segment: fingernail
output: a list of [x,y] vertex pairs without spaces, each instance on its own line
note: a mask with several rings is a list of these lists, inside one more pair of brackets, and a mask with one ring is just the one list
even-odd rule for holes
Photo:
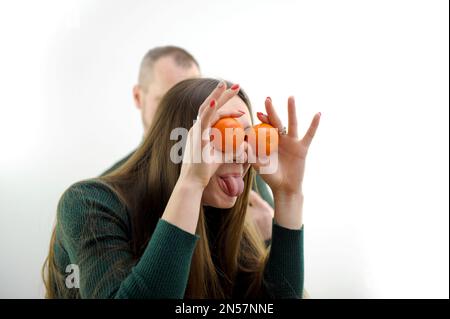
[[216,103],[215,99],[213,99],[212,101],[211,99],[210,106],[212,109],[214,107]]
[[222,88],[224,86],[224,82],[222,81],[220,81],[217,87],[218,88]]
[[271,101],[272,101],[270,97],[269,96],[265,99]]
[[231,90],[235,90],[234,91],[238,89],[239,89],[240,85],[239,87],[239,84],[235,84],[231,86]]
[[320,115],[318,116],[321,116],[321,112],[317,113]]
[[263,116],[263,113],[261,112],[257,112],[258,117],[259,116]]

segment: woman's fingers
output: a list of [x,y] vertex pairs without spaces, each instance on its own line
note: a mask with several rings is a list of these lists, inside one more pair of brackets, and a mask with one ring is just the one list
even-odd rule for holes
[[215,124],[218,121],[223,118],[231,117],[232,118],[238,118],[244,115],[246,113],[242,111],[224,112],[221,110],[217,110],[211,119],[211,126]]
[[275,127],[281,130],[283,127],[282,123],[276,112],[274,107],[272,103],[272,101],[270,97],[267,97],[265,101],[265,106],[270,124]]
[[219,107],[218,99],[221,99],[222,101],[227,100],[222,96],[230,96],[229,90],[235,91],[227,88],[225,81],[220,81],[216,87],[206,99],[203,103],[199,110],[199,117],[201,121],[202,132],[207,129],[212,125],[214,120],[216,117],[216,113]]
[[268,116],[264,114],[261,112],[257,112],[257,116],[260,121],[267,124],[271,124],[270,123]]
[[218,104],[218,108],[222,107],[223,105],[233,97],[237,95],[240,89],[240,86],[237,84],[233,84],[233,85],[222,93],[220,97],[219,96],[217,100]]
[[212,100],[216,100],[216,102],[227,89],[226,84],[224,81],[220,81],[216,87],[211,93],[205,100],[200,107],[198,112],[199,116],[206,110],[208,109]]
[[209,107],[203,112],[200,118],[201,120],[201,131],[204,132],[210,129],[216,122],[222,118],[229,117],[234,118],[238,118],[244,115],[246,113],[242,111],[224,112],[219,111],[221,110],[217,110],[218,106],[218,102],[214,99],[209,102],[210,103]]
[[321,115],[320,111],[319,113],[315,114],[308,130],[302,140],[302,143],[307,147],[309,147],[313,139],[319,125]]
[[200,115],[201,124],[202,132],[205,130],[210,128],[213,120],[216,116],[217,110],[217,102],[214,98],[209,101],[209,104]]
[[225,103],[238,94],[240,87],[238,84],[234,84],[229,88],[226,87],[226,83],[222,80],[202,105],[199,110],[199,114],[206,110],[212,99],[216,99],[216,109],[218,109],[222,107]]
[[219,119],[226,117],[238,118],[245,114],[245,112],[243,111],[227,112],[223,112],[219,109],[232,98],[237,95],[240,89],[240,87],[238,84],[234,84],[229,88],[223,91],[219,97],[217,98],[215,107],[216,111],[209,120],[209,125],[211,126],[215,124]]
[[292,96],[288,98],[288,134],[289,136],[294,138],[298,138],[298,134],[297,119],[296,113],[295,100],[293,96]]

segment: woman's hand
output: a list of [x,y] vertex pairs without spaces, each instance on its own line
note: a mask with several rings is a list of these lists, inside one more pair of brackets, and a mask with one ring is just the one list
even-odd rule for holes
[[[202,104],[199,110],[198,116],[198,120],[189,131],[186,145],[184,149],[183,160],[180,175],[161,218],[178,227],[190,233],[195,234],[198,221],[202,195],[204,189],[212,176],[218,168],[222,159],[222,153],[218,151],[213,151],[213,147],[210,139],[210,130],[212,125],[222,117],[240,117],[245,113],[229,113],[221,112],[220,108],[230,99],[238,93],[239,87],[237,86],[227,89],[224,82],[220,82],[210,95]],[[212,156],[205,161],[205,153],[211,151]]]
[[[274,173],[270,174],[260,174],[271,188],[274,195],[275,207],[275,220],[280,224],[288,228],[300,228],[302,224],[301,217],[301,209],[303,201],[302,185],[305,167],[305,162],[309,147],[312,141],[318,127],[321,115],[319,112],[315,115],[306,133],[301,140],[298,137],[298,132],[295,101],[292,96],[288,100],[288,127],[287,134],[280,134],[278,148],[278,152],[271,154],[271,157],[278,156],[278,163]],[[270,98],[266,98],[265,104],[267,115],[258,112],[258,118],[263,122],[278,128],[279,132],[282,132],[284,127],[277,114]],[[260,168],[257,163],[256,168]]]
[[183,162],[179,180],[187,180],[193,185],[197,185],[203,188],[207,185],[210,179],[223,161],[223,153],[217,150],[215,150],[210,140],[210,134],[211,128],[220,118],[227,117],[232,117],[236,118],[242,116],[245,112],[221,112],[221,107],[239,92],[239,86],[234,86],[227,90],[225,82],[220,82],[218,85],[199,108],[198,119],[189,131],[186,145],[184,149]]
[[[263,174],[261,175],[271,188],[274,193],[295,194],[301,192],[301,187],[304,175],[305,161],[307,153],[320,121],[320,112],[315,115],[307,132],[302,139],[298,139],[298,131],[295,104],[295,99],[291,96],[288,100],[288,130],[286,135],[280,134],[279,140],[278,152],[270,156],[278,156],[278,166],[273,174]],[[267,123],[277,128],[281,132],[284,127],[277,114],[270,98],[266,98],[265,104],[267,115],[258,112],[258,117],[262,122]]]

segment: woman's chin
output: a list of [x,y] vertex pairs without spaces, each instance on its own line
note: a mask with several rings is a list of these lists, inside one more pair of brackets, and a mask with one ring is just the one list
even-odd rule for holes
[[225,192],[220,185],[219,180],[213,177],[203,193],[202,202],[203,205],[209,206],[221,209],[225,209],[232,208],[235,204],[237,200],[237,196],[231,196]]

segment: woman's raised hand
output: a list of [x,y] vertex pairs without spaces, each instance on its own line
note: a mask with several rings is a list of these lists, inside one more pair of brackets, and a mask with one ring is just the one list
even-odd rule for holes
[[225,82],[221,81],[201,105],[199,109],[197,120],[189,131],[187,140],[183,156],[183,162],[180,175],[180,179],[186,179],[193,185],[198,185],[204,188],[207,184],[222,162],[222,153],[218,151],[214,151],[210,138],[211,127],[222,117],[232,117],[236,118],[241,116],[246,113],[240,112],[221,112],[221,107],[239,92],[239,85],[233,85],[228,89]]
[[[262,113],[258,113],[258,118],[263,122],[278,128],[280,133],[278,147],[278,151],[270,155],[270,157],[277,156],[275,170],[270,174],[260,174],[271,188],[274,196],[275,208],[275,221],[280,225],[292,229],[299,229],[303,226],[302,216],[303,196],[302,185],[305,167],[305,162],[309,147],[317,130],[321,117],[321,113],[316,113],[305,135],[300,139],[298,136],[298,129],[296,113],[295,101],[293,97],[289,97],[288,102],[288,125],[287,132],[278,116],[270,98],[266,98],[265,105],[267,115]],[[260,169],[257,162],[256,168]]]
[[275,170],[272,174],[262,174],[263,179],[268,183],[274,193],[280,193],[293,194],[301,192],[301,188],[304,174],[305,162],[309,147],[312,141],[318,127],[320,121],[321,113],[315,114],[309,128],[303,138],[298,138],[298,129],[296,113],[296,109],[294,97],[289,97],[288,102],[288,127],[285,133],[285,128],[279,118],[270,98],[266,98],[265,105],[267,115],[260,113],[257,114],[258,118],[263,122],[271,125],[278,129],[280,133],[278,147],[278,152],[270,156],[278,156],[277,166]]

